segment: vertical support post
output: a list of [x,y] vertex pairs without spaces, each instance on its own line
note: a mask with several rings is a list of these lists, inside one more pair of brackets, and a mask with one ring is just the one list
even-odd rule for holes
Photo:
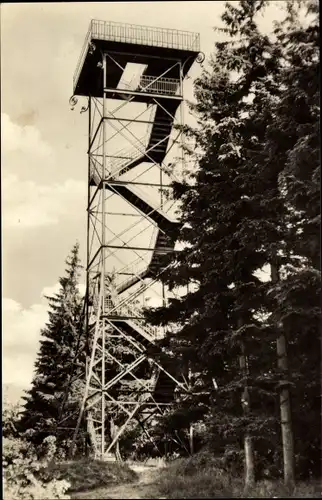
[[[180,81],[180,88],[181,92],[182,100],[180,104],[180,126],[183,127],[184,123],[184,100],[183,81],[184,77],[183,76],[183,66],[181,62],[179,63]],[[184,169],[185,163],[184,140],[184,135],[181,129],[180,133],[180,137],[181,157],[181,175],[183,176]]]
[[[163,171],[160,165],[160,204],[161,212],[163,209]],[[162,306],[165,307],[166,305],[165,290],[165,286],[163,282],[161,283],[162,291]]]
[[[89,362],[90,358],[89,345],[89,292],[90,278],[89,273],[90,251],[90,215],[89,211],[90,199],[90,191],[91,159],[90,152],[92,136],[92,99],[89,95],[88,112],[88,174],[87,197],[87,231],[86,254],[86,296],[85,298],[86,302],[85,317],[85,385],[89,374]],[[88,431],[86,425],[86,431],[85,454],[87,455],[88,450],[87,449],[87,435]],[[86,406],[85,409],[85,420],[87,423],[87,417]]]
[[[102,201],[101,205],[102,215],[102,232],[101,236],[102,246],[102,274],[101,278],[102,294],[102,349],[101,372],[101,429],[101,459],[103,460],[105,452],[105,361],[106,357],[105,348],[106,322],[105,316],[106,296],[106,291],[105,280],[106,274],[105,243],[106,212],[105,207],[105,184],[104,182],[106,178],[106,154],[105,150],[106,138],[106,94],[103,90],[103,117],[102,124],[103,130],[102,159],[103,164],[102,166],[103,178]],[[106,56],[103,52],[103,89],[104,89],[106,85]]]

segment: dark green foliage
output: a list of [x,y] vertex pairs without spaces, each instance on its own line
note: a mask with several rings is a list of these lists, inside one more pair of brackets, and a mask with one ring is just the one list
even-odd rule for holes
[[85,459],[57,463],[53,463],[48,466],[47,472],[49,476],[59,480],[67,480],[71,485],[69,491],[72,493],[86,491],[111,485],[116,485],[122,483],[130,483],[136,480],[137,474],[125,464],[115,463],[109,463],[91,459]]
[[160,472],[154,495],[146,498],[166,498],[170,499],[181,498],[191,499],[196,498],[298,498],[321,498],[321,485],[317,482],[300,482],[295,489],[290,490],[280,481],[272,481],[266,480],[260,481],[246,492],[243,487],[243,482],[236,468],[236,464],[241,465],[242,460],[238,460],[234,451],[230,450],[224,457],[216,456],[208,451],[200,452],[192,457],[176,460]]
[[[277,191],[276,174],[260,176],[258,162],[261,156],[261,147],[267,127],[273,118],[269,111],[262,116],[262,110],[267,100],[267,82],[262,80],[266,73],[276,71],[277,65],[274,49],[267,37],[261,36],[254,21],[254,13],[260,6],[258,2],[242,2],[240,6],[227,9],[223,17],[229,35],[243,38],[235,46],[228,42],[217,44],[216,58],[211,59],[211,69],[195,82],[196,105],[191,107],[199,118],[200,129],[190,132],[204,152],[197,171],[191,178],[192,187],[179,191],[176,185],[175,193],[181,201],[183,228],[179,238],[190,244],[177,257],[177,267],[164,278],[169,286],[195,284],[191,291],[180,300],[172,301],[167,308],[154,312],[154,321],[180,323],[180,331],[166,340],[181,362],[180,368],[186,371],[191,362],[196,375],[194,391],[204,391],[203,404],[208,411],[207,432],[213,435],[216,441],[224,439],[226,443],[234,442],[239,446],[246,426],[256,431],[256,425],[243,417],[240,400],[245,381],[240,371],[238,359],[241,343],[246,344],[249,355],[259,349],[258,340],[270,334],[255,314],[265,309],[266,286],[253,274],[267,263],[281,240],[281,228],[277,222],[283,215],[283,206],[277,197],[275,204],[265,203],[267,190]],[[263,414],[264,407],[258,396],[261,388],[256,382],[256,376],[262,373],[263,365],[259,367],[252,363],[252,399],[254,403],[253,420],[259,425],[258,432],[262,436],[267,418]],[[270,64],[263,64],[262,53],[268,51]],[[237,80],[232,80],[229,73],[233,70],[238,72]],[[213,377],[219,388],[214,390]],[[197,398],[190,404],[199,404]],[[266,392],[273,389],[267,384]]]
[[[258,31],[255,13],[265,7],[266,1],[241,1],[227,6],[222,18],[229,41],[218,43],[209,67],[195,83],[196,104],[190,105],[200,124],[196,131],[185,127],[184,131],[203,153],[198,170],[182,185],[174,184],[174,193],[182,208],[180,240],[188,244],[183,251],[171,256],[175,264],[164,273],[162,281],[171,288],[190,285],[186,295],[146,314],[148,321],[168,326],[168,335],[160,344],[172,350],[177,369],[187,373],[190,366],[195,374],[192,390],[196,395],[190,398],[189,412],[186,400],[177,406],[177,417],[170,415],[167,421],[186,430],[190,422],[202,418],[205,424],[205,440],[211,441],[214,449],[233,445],[240,450],[246,430],[254,437],[259,474],[269,467],[276,474],[281,463],[278,393],[286,377],[277,370],[275,339],[281,326],[289,343],[289,372],[286,383],[292,388],[295,438],[298,458],[304,476],[319,470],[318,445],[320,441],[319,420],[319,321],[320,307],[318,301],[320,290],[318,229],[319,221],[319,90],[317,77],[319,70],[317,20],[313,20],[308,29],[296,23],[299,11],[290,4],[286,21],[276,26],[275,41]],[[272,263],[280,269],[282,279],[277,284],[261,281],[257,276],[258,270]],[[250,393],[250,415],[244,416],[240,402],[242,390],[247,382]],[[247,379],[240,371],[239,360],[242,345],[246,350],[249,372]],[[306,444],[300,426],[312,425],[310,444]]]
[[76,244],[66,262],[67,264],[66,275],[59,279],[60,291],[52,297],[47,297],[49,304],[49,321],[41,332],[40,348],[35,365],[35,374],[31,388],[23,399],[25,400],[24,410],[19,423],[19,430],[35,444],[41,443],[46,436],[56,435],[58,445],[69,439],[77,418],[77,413],[82,395],[82,389],[80,379],[84,378],[85,359],[82,315],[83,303],[78,290],[78,283],[80,266],[78,254],[78,244]]
[[[275,121],[268,134],[265,149],[268,158],[274,155],[275,161],[284,166],[279,178],[287,211],[288,263],[284,270],[284,278],[272,291],[275,301],[275,315],[279,318],[288,339],[288,352],[291,381],[291,387],[296,460],[298,476],[306,477],[310,475],[320,476],[321,468],[321,428],[320,424],[321,402],[320,370],[321,364],[321,343],[320,316],[321,312],[320,239],[320,136],[319,124],[320,104],[319,74],[320,70],[319,55],[319,30],[318,7],[316,2],[309,1],[305,5],[312,16],[307,28],[303,28],[296,23],[296,6],[289,3],[289,16],[284,24],[276,28],[276,33],[283,57],[283,69],[280,79],[280,84],[283,92],[279,101],[274,108]],[[276,142],[275,136],[282,138]]]

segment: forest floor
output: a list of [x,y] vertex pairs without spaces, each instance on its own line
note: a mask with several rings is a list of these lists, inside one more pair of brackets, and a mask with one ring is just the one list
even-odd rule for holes
[[104,500],[107,499],[134,499],[159,498],[156,483],[158,477],[160,473],[160,469],[154,466],[136,465],[131,465],[131,469],[135,471],[137,475],[137,479],[130,483],[126,483],[101,487],[91,490],[75,492],[71,494],[71,499],[81,499],[85,500],[100,499]]
[[129,463],[103,462],[86,459],[78,461],[61,463],[58,467],[61,479],[66,478],[72,485],[69,494],[71,499],[87,500],[102,499],[159,499],[202,498],[307,498],[322,498],[321,480],[310,482],[300,482],[292,492],[286,490],[282,480],[261,480],[249,491],[244,491],[244,483],[242,477],[233,477],[221,471],[209,461],[200,460],[199,455],[190,458],[176,460],[165,467],[136,463]]

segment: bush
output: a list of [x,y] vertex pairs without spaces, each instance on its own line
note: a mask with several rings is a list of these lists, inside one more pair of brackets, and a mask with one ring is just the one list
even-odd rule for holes
[[67,461],[59,463],[51,463],[48,467],[48,475],[58,480],[66,480],[70,485],[70,492],[79,492],[89,490],[96,488],[124,483],[129,483],[137,479],[137,474],[124,463],[110,462],[105,462],[88,458],[81,458],[83,459],[72,461]]
[[217,457],[208,452],[202,452],[186,459],[179,459],[173,462],[169,463],[167,467],[160,472],[159,480],[157,486],[159,498],[162,497],[170,499],[183,498],[219,498],[223,497],[246,498],[281,498],[285,497],[298,498],[321,498],[321,485],[312,483],[299,483],[293,491],[289,491],[285,486],[281,480],[269,481],[260,481],[253,487],[245,491],[244,486],[244,479],[242,474],[238,475],[236,473],[229,471],[229,463],[226,456],[221,457]]
[[177,472],[186,476],[194,475],[196,471],[200,471],[208,468],[228,474],[232,477],[240,477],[243,472],[243,459],[242,454],[239,450],[231,449],[227,449],[223,455],[216,455],[207,450],[203,450],[196,454],[187,458],[175,459],[172,466],[174,472],[177,468]]
[[11,404],[5,396],[3,401],[2,414],[2,431],[3,437],[18,437],[18,432],[16,426],[17,421],[19,420],[19,416],[21,411],[20,403],[15,404]]
[[66,480],[62,480],[52,479],[48,477],[47,468],[52,455],[55,452],[54,443],[55,438],[51,437],[44,443],[44,447],[48,447],[48,451],[46,459],[39,461],[34,450],[31,445],[22,439],[9,437],[4,437],[2,454],[3,464],[3,486],[4,498],[8,500],[63,499],[71,498],[65,494],[70,485]]

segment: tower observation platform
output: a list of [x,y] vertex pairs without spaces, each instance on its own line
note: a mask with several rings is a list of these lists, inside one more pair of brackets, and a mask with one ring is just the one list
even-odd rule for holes
[[[159,76],[165,72],[168,79],[180,79],[177,65],[170,70],[171,61],[180,62],[183,70],[183,77],[187,74],[200,50],[200,34],[169,29],[101,21],[92,19],[76,69],[73,82],[75,95],[103,97],[103,86],[114,90],[121,80],[122,68],[129,62],[134,61],[139,64],[146,64],[144,75]],[[106,73],[105,83],[103,77],[103,68],[97,64],[101,62],[100,51],[117,52],[119,65],[110,65]],[[97,47],[98,51],[91,51],[92,43]],[[143,79],[143,83],[148,81]]]
[[139,428],[147,441],[153,441],[149,431],[159,416],[170,408],[177,395],[188,391],[187,382],[178,374],[150,357],[150,349],[164,334],[163,329],[151,326],[144,320],[143,307],[165,305],[172,293],[159,281],[164,268],[160,267],[160,256],[174,251],[179,227],[175,203],[171,195],[171,181],[180,179],[185,165],[184,140],[181,127],[184,123],[184,81],[193,63],[202,61],[199,34],[176,30],[92,20],[77,65],[73,81],[74,105],[79,95],[87,98],[87,104],[81,111],[88,111],[88,186],[87,209],[87,271],[85,306],[87,350],[86,384],[82,405],[74,435],[74,443],[81,425],[86,420],[92,447],[97,457],[106,458],[113,452],[118,456],[124,439]]

